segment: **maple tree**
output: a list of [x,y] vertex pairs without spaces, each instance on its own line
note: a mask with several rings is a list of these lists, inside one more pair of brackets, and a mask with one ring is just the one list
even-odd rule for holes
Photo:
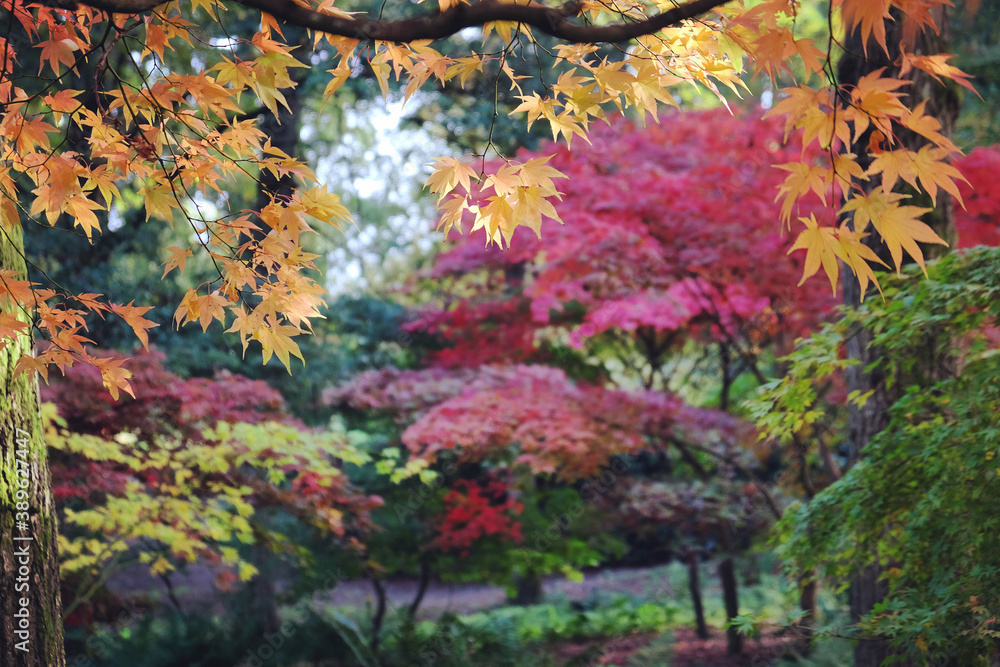
[[[594,532],[588,534],[575,527],[543,550],[521,538],[535,538],[555,520],[568,498],[560,489],[601,472],[615,454],[640,446],[644,429],[665,425],[670,418],[647,407],[643,417],[642,398],[605,392],[599,387],[576,387],[557,369],[521,366],[484,366],[476,369],[369,370],[348,383],[324,391],[326,401],[358,410],[388,413],[399,423],[405,456],[404,470],[418,474],[438,492],[419,492],[419,498],[437,498],[432,502],[408,503],[398,498],[395,512],[385,517],[387,532],[411,517],[419,517],[429,538],[418,546],[424,568],[445,578],[470,578],[502,584],[512,590],[518,578],[560,572],[579,577],[579,567],[597,564],[610,543]],[[548,491],[540,492],[534,480],[545,478]],[[391,552],[378,558],[387,567]],[[530,407],[522,401],[530,396]]]
[[[691,372],[676,371],[686,358],[699,358],[707,376],[722,376],[717,401],[724,410],[731,405],[734,386],[743,374],[762,376],[769,349],[781,349],[820,322],[834,304],[827,288],[815,281],[798,287],[801,268],[785,260],[787,242],[773,222],[780,213],[773,196],[784,176],[769,166],[798,150],[781,148],[782,126],[776,121],[737,117],[721,111],[673,114],[644,129],[620,119],[591,132],[588,144],[557,150],[547,164],[570,176],[556,208],[566,225],[549,230],[542,241],[524,231],[516,232],[510,249],[484,252],[476,237],[455,239],[427,273],[436,291],[408,328],[437,337],[442,348],[431,355],[431,364],[455,368],[455,377],[463,377],[462,367],[490,369],[479,364],[523,362],[561,366],[581,379],[648,389],[646,395],[587,388],[611,401],[636,400],[632,424],[670,413],[674,432],[643,425],[626,453],[675,451],[692,469],[664,480],[625,479],[604,502],[633,535],[642,532],[643,521],[690,536],[673,547],[677,556],[695,566],[706,544],[720,541],[735,548],[729,515],[743,516],[747,499],[740,478],[761,465],[749,449],[750,429],[739,430],[737,421],[709,410],[697,410],[661,390],[690,383]],[[469,378],[464,396],[438,404],[402,435],[420,453],[441,447],[491,446],[497,453],[535,443],[535,423],[567,424],[537,439],[551,465],[533,471],[547,474],[589,461],[593,454],[581,446],[570,449],[561,444],[573,416],[554,412],[538,421],[536,411],[552,401],[522,387],[485,391]],[[731,557],[723,553],[719,569],[727,579],[727,607],[738,614]],[[392,383],[384,372],[379,380],[362,379],[358,398]],[[420,383],[411,394],[429,402],[442,400],[440,394]],[[385,397],[406,406],[408,396],[392,390]],[[595,478],[601,469],[593,467],[578,474]],[[733,636],[730,649],[739,652],[739,636]],[[564,397],[580,390],[552,389]],[[553,146],[540,146],[538,154],[552,152]],[[582,414],[600,414],[595,406]],[[428,371],[425,380],[442,375]]]
[[[815,280],[798,285],[802,267],[784,259],[788,242],[774,222],[780,210],[773,197],[785,176],[770,165],[797,156],[798,148],[780,146],[782,131],[778,121],[736,117],[721,109],[665,115],[658,124],[641,129],[620,118],[590,132],[590,143],[568,148],[548,145],[525,157],[528,164],[547,158],[546,166],[569,176],[556,208],[566,224],[548,229],[543,239],[518,231],[509,249],[483,251],[478,237],[458,237],[437,260],[427,276],[444,288],[408,327],[446,340],[432,362],[446,366],[468,366],[500,360],[551,361],[554,346],[585,350],[588,340],[614,345],[624,340],[647,365],[636,377],[646,388],[668,383],[666,362],[689,342],[727,345],[734,357],[753,358],[770,343],[786,345],[823,319],[835,301]],[[823,215],[822,202],[816,201],[811,214]]]
[[65,531],[59,535],[63,576],[74,593],[67,598],[67,623],[90,622],[94,610],[87,604],[103,583],[129,560],[147,564],[154,575],[170,573],[178,564],[197,560],[227,566],[216,579],[220,588],[229,589],[235,578],[245,581],[256,575],[256,567],[239,549],[240,545],[260,544],[281,552],[288,542],[260,517],[265,509],[281,510],[314,530],[320,530],[349,551],[361,552],[371,525],[368,515],[382,500],[357,491],[341,470],[345,462],[363,464],[368,458],[335,433],[311,432],[286,413],[281,396],[262,382],[228,374],[212,379],[181,379],[162,368],[163,354],[139,352],[132,357],[137,400],[111,397],[102,390],[98,369],[77,365],[44,390],[46,440],[52,454],[53,491]]
[[[555,138],[581,141],[608,111],[629,108],[642,117],[675,102],[669,87],[688,83],[739,90],[744,64],[783,82],[796,80],[773,109],[801,132],[804,156],[788,164],[783,217],[806,226],[795,245],[806,249],[805,274],[824,268],[833,279],[841,258],[865,285],[876,278],[869,263],[885,263],[860,242],[868,227],[880,234],[897,269],[904,250],[922,263],[918,242],[941,241],[918,217],[925,211],[891,191],[895,181],[909,182],[932,196],[957,190],[945,159],[955,149],[923,105],[906,103],[903,81],[874,71],[847,85],[838,85],[830,68],[834,35],[820,45],[796,34],[795,1],[771,0],[746,6],[714,0],[695,0],[681,5],[633,2],[624,7],[577,1],[557,7],[483,0],[469,4],[442,2],[423,17],[394,20],[348,14],[327,1],[311,5],[272,0],[243,0],[242,7],[262,12],[259,32],[235,37],[227,33],[221,5],[201,0],[185,3],[103,0],[60,7],[4,0],[9,27],[0,44],[0,181],[3,242],[0,251],[1,330],[7,423],[28,434],[33,485],[28,495],[30,527],[40,538],[31,552],[41,575],[29,601],[34,619],[29,639],[47,665],[62,662],[53,516],[35,392],[27,374],[84,363],[97,367],[111,395],[132,391],[125,361],[86,349],[87,317],[118,317],[146,344],[149,306],[42,283],[24,267],[21,224],[55,224],[65,215],[82,236],[92,238],[124,189],[141,195],[148,219],[189,225],[193,241],[168,250],[164,271],[183,271],[193,252],[204,253],[217,267],[217,276],[189,290],[178,307],[174,322],[228,326],[245,348],[259,343],[265,363],[273,355],[288,367],[321,303],[321,289],[310,275],[316,257],[301,246],[313,223],[344,225],[348,212],[304,163],[280,149],[242,113],[242,102],[252,95],[277,114],[301,64],[282,38],[282,26],[306,27],[333,60],[328,96],[351,76],[360,56],[387,93],[391,78],[403,81],[407,97],[428,82],[460,85],[489,61],[497,64],[515,90],[519,81],[505,65],[537,31],[557,38],[556,57],[567,68],[545,95],[525,95],[518,112],[549,125]],[[428,185],[443,200],[445,229],[459,225],[464,214],[494,242],[508,241],[518,225],[537,228],[543,217],[552,217],[557,175],[542,160],[510,161],[489,175],[455,159],[441,159]],[[947,0],[841,0],[830,3],[849,35],[859,34],[864,54],[898,48],[886,39],[885,20],[893,11],[904,28],[898,67],[967,83],[942,54],[908,49],[907,36],[937,29],[934,14]],[[298,188],[274,190],[255,210],[216,215],[206,204],[214,199],[225,212],[224,191],[232,179],[299,179]],[[428,42],[472,26],[497,35],[504,46],[494,52],[446,58]],[[856,227],[821,225],[798,211],[800,199],[825,196],[830,202],[843,194]],[[200,58],[165,66],[167,52],[193,40],[197,23],[215,32]],[[592,58],[596,42],[631,42],[617,57]],[[929,140],[928,149],[900,148],[897,135],[904,128]],[[5,492],[4,547],[9,548],[15,501]],[[872,137],[859,153],[838,153],[835,148],[863,135]],[[14,471],[15,437],[6,433],[2,460]],[[882,188],[867,190],[849,182],[879,174]],[[32,331],[50,343],[36,354],[30,353]],[[10,647],[4,661],[19,665],[25,656]],[[72,74],[80,89],[63,85]]]
[[[518,231],[509,250],[484,250],[476,237],[455,238],[427,273],[437,291],[408,328],[437,336],[443,345],[429,357],[432,364],[456,368],[449,375],[438,371],[369,374],[354,384],[356,404],[373,407],[393,405],[405,412],[437,404],[403,436],[420,451],[437,451],[437,447],[489,442],[497,453],[531,432],[498,427],[509,401],[504,390],[483,391],[481,372],[497,373],[489,364],[521,362],[561,365],[584,378],[632,377],[646,386],[667,386],[672,363],[688,342],[712,348],[720,343],[736,360],[720,354],[713,363],[743,365],[744,371],[723,369],[721,406],[735,377],[749,368],[764,382],[761,349],[788,350],[791,338],[821,324],[835,303],[824,286],[816,281],[797,288],[798,268],[780,260],[786,251],[778,230],[769,223],[780,214],[771,196],[784,176],[760,165],[781,157],[781,126],[776,122],[734,118],[721,112],[679,114],[642,130],[620,120],[590,135],[591,144],[558,150],[549,163],[571,177],[556,208],[567,224],[550,230],[543,241]],[[720,517],[746,501],[742,490],[681,484],[637,483],[617,502],[659,522],[687,526],[696,535],[718,530],[708,509],[724,497]],[[817,424],[815,416],[801,424],[779,441],[789,446],[785,477],[792,492],[810,497],[842,475],[836,445],[825,441],[832,424]],[[971,179],[960,188],[970,207],[956,220],[963,247],[990,240],[997,230],[989,170],[997,152],[981,148],[956,163]],[[518,387],[517,414],[533,413],[543,399]],[[680,429],[714,422],[709,412],[679,416]],[[566,356],[566,346],[583,349],[600,370],[582,368],[580,360]],[[622,349],[629,349],[645,363],[630,369],[618,362]],[[834,401],[847,392],[837,383],[824,389]],[[545,452],[566,461],[557,439]],[[815,583],[803,599],[804,611],[812,610]],[[535,423],[531,416],[510,419],[511,426]],[[618,167],[625,163],[636,166],[640,177]],[[447,398],[459,389],[465,397]]]

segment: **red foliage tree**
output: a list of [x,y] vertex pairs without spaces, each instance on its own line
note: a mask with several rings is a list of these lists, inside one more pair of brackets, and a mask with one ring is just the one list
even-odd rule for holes
[[[445,366],[469,366],[502,361],[545,361],[545,348],[535,342],[551,326],[563,327],[575,347],[610,329],[631,333],[654,361],[693,337],[699,341],[745,342],[748,352],[772,342],[787,344],[825,316],[836,301],[822,283],[812,280],[798,287],[802,269],[797,259],[786,257],[788,240],[777,223],[780,208],[774,200],[785,175],[770,165],[796,160],[797,149],[782,146],[783,130],[781,122],[736,116],[722,110],[674,114],[661,119],[661,124],[640,128],[620,118],[591,134],[591,144],[574,147],[544,146],[538,154],[556,153],[548,164],[568,175],[568,181],[559,181],[563,195],[557,209],[566,225],[549,227],[543,241],[522,230],[515,232],[510,250],[483,249],[476,237],[456,238],[429,273],[434,279],[455,278],[470,295],[454,299],[457,289],[428,306],[410,327],[440,335],[447,343],[433,362]],[[801,207],[799,214],[827,215],[817,197],[814,208]]]
[[1000,146],[974,148],[968,155],[956,160],[956,166],[967,179],[967,183],[959,182],[959,188],[965,207],[956,210],[956,225],[958,233],[958,247],[965,248],[979,245],[1000,246],[1000,182],[997,177],[1000,172]]
[[480,540],[492,536],[517,544],[522,542],[521,527],[516,517],[524,508],[509,492],[505,483],[495,478],[482,482],[471,480],[458,480],[443,498],[445,509],[434,527],[438,535],[431,546],[446,552],[457,551],[463,556],[468,556],[472,547]]

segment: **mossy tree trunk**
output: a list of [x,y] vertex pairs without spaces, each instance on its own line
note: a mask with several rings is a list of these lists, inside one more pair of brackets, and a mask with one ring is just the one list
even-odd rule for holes
[[[0,494],[2,498],[0,517],[0,637],[0,665],[8,667],[65,665],[57,544],[57,522],[40,416],[37,379],[23,374],[15,378],[13,372],[18,357],[31,351],[31,338],[26,333],[0,349]],[[18,272],[18,278],[25,278],[21,229],[0,229],[0,269]]]

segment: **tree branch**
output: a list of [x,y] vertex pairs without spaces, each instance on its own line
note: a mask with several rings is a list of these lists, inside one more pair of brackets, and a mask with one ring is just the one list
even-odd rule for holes
[[[496,21],[518,22],[569,43],[611,43],[627,41],[643,35],[651,34],[687,19],[694,18],[724,4],[730,0],[694,0],[643,20],[627,23],[597,26],[573,23],[568,20],[579,15],[584,5],[578,0],[571,0],[558,7],[548,7],[538,4],[512,4],[495,0],[482,0],[468,5],[460,4],[445,11],[422,17],[389,21],[375,20],[365,16],[350,18],[326,14],[288,0],[232,0],[239,4],[265,12],[286,23],[329,34],[361,40],[370,39],[402,43],[420,40],[445,38],[466,28],[479,26]],[[163,0],[80,0],[83,4],[114,14],[134,14],[146,12],[162,4]]]

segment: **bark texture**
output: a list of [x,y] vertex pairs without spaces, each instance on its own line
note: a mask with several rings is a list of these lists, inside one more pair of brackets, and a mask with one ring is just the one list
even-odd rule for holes
[[[18,357],[32,349],[30,336],[22,335],[0,350],[0,494],[2,505],[0,521],[0,663],[4,667],[65,666],[57,543],[57,522],[39,410],[37,378],[23,374],[15,379],[13,370]],[[25,273],[22,232],[18,229],[0,229],[0,269],[17,271],[21,279]]]

